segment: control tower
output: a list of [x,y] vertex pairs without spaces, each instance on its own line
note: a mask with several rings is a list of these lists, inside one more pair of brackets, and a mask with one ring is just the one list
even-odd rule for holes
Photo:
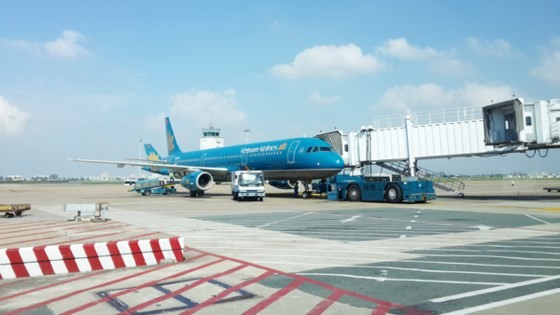
[[223,138],[220,137],[220,129],[215,128],[211,126],[211,127],[202,130],[203,134],[203,135],[200,139],[200,148],[201,150],[214,148],[224,147],[224,143]]

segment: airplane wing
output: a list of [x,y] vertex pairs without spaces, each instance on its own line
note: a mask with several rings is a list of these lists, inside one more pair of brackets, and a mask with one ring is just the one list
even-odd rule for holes
[[153,169],[162,169],[164,168],[171,171],[187,172],[200,171],[198,170],[205,171],[213,175],[225,175],[229,170],[224,167],[215,167],[193,166],[164,163],[126,161],[93,160],[88,159],[71,159],[72,161],[79,162],[91,163],[104,164],[111,164],[117,166],[118,168],[122,168],[126,166],[149,167]]

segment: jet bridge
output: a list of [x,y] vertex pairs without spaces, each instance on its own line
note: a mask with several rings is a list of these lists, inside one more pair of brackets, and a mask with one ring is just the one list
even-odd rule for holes
[[390,116],[377,120],[373,125],[362,127],[359,131],[346,134],[339,130],[320,134],[316,136],[330,143],[344,159],[347,167],[358,167],[370,165],[377,165],[407,176],[417,176],[423,179],[433,180],[435,187],[460,194],[465,184],[453,180],[445,176],[438,176],[439,173],[420,168],[417,164],[417,160],[443,158],[499,155],[516,152],[529,154],[532,150],[533,156],[538,149],[540,156],[545,156],[548,149],[560,148],[560,99],[525,103],[522,97],[482,107],[459,108],[404,115]]

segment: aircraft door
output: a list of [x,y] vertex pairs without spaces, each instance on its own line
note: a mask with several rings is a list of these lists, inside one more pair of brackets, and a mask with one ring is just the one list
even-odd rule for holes
[[299,146],[300,141],[295,141],[291,143],[290,144],[287,155],[287,163],[290,164],[294,164],[295,162],[295,155],[297,151],[297,147]]
[[205,166],[205,161],[207,154],[205,153],[203,154],[202,155],[200,159],[200,166]]
[[248,169],[248,163],[249,157],[249,153],[242,153],[242,157],[241,164],[243,169]]

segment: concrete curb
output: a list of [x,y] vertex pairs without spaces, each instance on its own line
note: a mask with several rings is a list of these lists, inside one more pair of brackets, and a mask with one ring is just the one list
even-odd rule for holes
[[123,241],[114,241],[83,244],[57,245],[4,249],[0,249],[0,279],[9,279],[31,277],[56,274],[62,274],[133,267],[155,265],[165,261],[179,262],[184,260],[183,254],[184,248],[184,238],[180,237],[171,238]]

